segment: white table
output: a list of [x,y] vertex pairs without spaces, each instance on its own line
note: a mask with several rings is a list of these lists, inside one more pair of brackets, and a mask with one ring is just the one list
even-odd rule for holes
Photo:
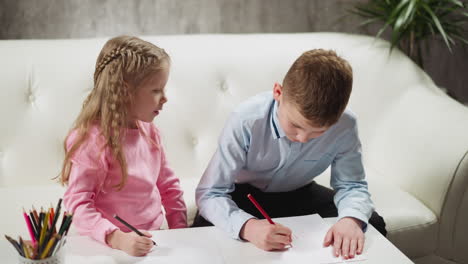
[[[75,264],[86,264],[137,263],[156,263],[160,264],[167,263],[188,263],[192,264],[201,263],[218,263],[229,264],[240,263],[244,264],[253,263],[296,263],[300,262],[317,263],[312,256],[299,256],[294,259],[286,252],[268,252],[258,249],[252,244],[231,239],[228,235],[215,227],[203,227],[172,230],[161,230],[152,232],[154,239],[159,244],[148,257],[132,257],[121,251],[109,248],[87,237],[79,236],[70,236],[65,247],[66,263]],[[404,263],[414,263],[404,255],[374,228],[369,226],[366,236],[366,242],[364,252],[366,259],[362,261],[355,261],[351,263],[406,264]],[[2,263],[16,263],[17,257],[16,253],[6,240],[2,239],[0,245],[0,251]],[[347,263],[341,259],[335,259],[333,263]],[[325,219],[327,223],[331,224],[337,219]]]

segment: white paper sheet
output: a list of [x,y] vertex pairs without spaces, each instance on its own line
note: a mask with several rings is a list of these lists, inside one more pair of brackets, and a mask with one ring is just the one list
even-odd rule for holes
[[285,251],[277,252],[269,252],[256,248],[253,244],[232,239],[224,232],[217,228],[211,227],[165,230],[152,232],[153,238],[158,244],[146,257],[133,257],[120,250],[114,250],[98,243],[86,237],[73,237],[69,244],[73,244],[68,249],[67,263],[85,263],[134,264],[155,263],[162,264],[166,263],[217,264],[282,263],[319,263],[323,264],[340,263],[358,263],[366,261],[366,253],[349,260],[343,260],[342,257],[337,258],[333,256],[331,247],[323,248],[322,243],[330,225],[318,215],[305,216],[273,219],[274,221],[282,224],[292,229],[293,233],[293,247]]
[[293,247],[283,253],[282,258],[286,261],[290,262],[308,259],[313,260],[313,263],[329,264],[334,263],[356,263],[365,262],[366,258],[366,254],[356,255],[353,259],[345,260],[341,257],[334,257],[331,246],[326,248],[323,247],[323,241],[327,232],[331,226],[322,219],[318,214],[298,217],[281,218],[274,220],[288,227],[293,231]]

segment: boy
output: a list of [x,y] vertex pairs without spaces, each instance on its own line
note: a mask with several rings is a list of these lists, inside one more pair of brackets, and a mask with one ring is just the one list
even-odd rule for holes
[[[384,220],[375,212],[367,187],[361,156],[361,146],[357,131],[356,117],[346,108],[352,89],[352,70],[348,62],[337,56],[335,52],[318,49],[305,52],[293,64],[286,75],[282,85],[275,83],[272,96],[270,92],[258,95],[241,104],[231,115],[219,139],[219,145],[196,189],[196,199],[199,210],[193,226],[204,226],[212,223],[231,234],[234,238],[246,240],[265,250],[280,250],[292,243],[291,230],[280,224],[270,225],[261,215],[245,196],[250,192],[273,218],[317,213],[324,217],[338,217],[338,221],[330,229],[324,239],[324,246],[333,245],[335,255],[348,259],[362,252],[364,245],[364,231],[368,222],[374,225],[382,234],[386,234]],[[324,171],[331,165],[331,185],[334,191],[315,183],[313,179]]]

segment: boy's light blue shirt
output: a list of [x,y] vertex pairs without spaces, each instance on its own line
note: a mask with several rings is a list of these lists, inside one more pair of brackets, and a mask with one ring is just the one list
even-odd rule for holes
[[334,201],[338,209],[339,217],[353,217],[367,223],[374,209],[367,186],[361,155],[361,144],[358,136],[356,118],[350,111],[346,110],[337,123],[329,128],[326,132],[319,137],[304,143],[290,141],[285,135],[278,121],[277,114],[277,104],[273,97],[271,92],[265,92],[251,98],[236,108],[229,118],[220,136],[218,147],[196,189],[196,200],[201,216],[239,240],[239,231],[247,220],[255,217],[238,208],[229,194],[234,191],[236,183],[248,183],[265,192],[285,192],[297,189],[309,183],[331,165],[331,186],[337,191]]

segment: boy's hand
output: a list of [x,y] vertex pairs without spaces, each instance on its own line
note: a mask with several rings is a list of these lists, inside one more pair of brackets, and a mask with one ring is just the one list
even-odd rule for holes
[[242,228],[240,232],[240,237],[245,240],[249,241],[259,248],[267,251],[276,250],[283,250],[292,243],[291,235],[292,233],[290,229],[282,225],[277,223],[273,225],[266,220],[260,220],[252,218],[247,221]]
[[327,233],[324,240],[324,246],[327,247],[333,244],[333,253],[335,257],[341,256],[345,259],[354,258],[355,254],[361,254],[363,250],[364,246],[364,241],[365,237],[361,227],[362,227],[362,223],[360,220],[350,217],[344,217],[332,226]]
[[125,233],[120,230],[116,230],[106,236],[106,241],[112,248],[119,249],[125,252],[130,255],[135,256],[143,256],[150,252],[153,246],[153,241],[148,237],[152,237],[151,234],[145,231],[140,231],[146,236],[140,236],[133,232]]

